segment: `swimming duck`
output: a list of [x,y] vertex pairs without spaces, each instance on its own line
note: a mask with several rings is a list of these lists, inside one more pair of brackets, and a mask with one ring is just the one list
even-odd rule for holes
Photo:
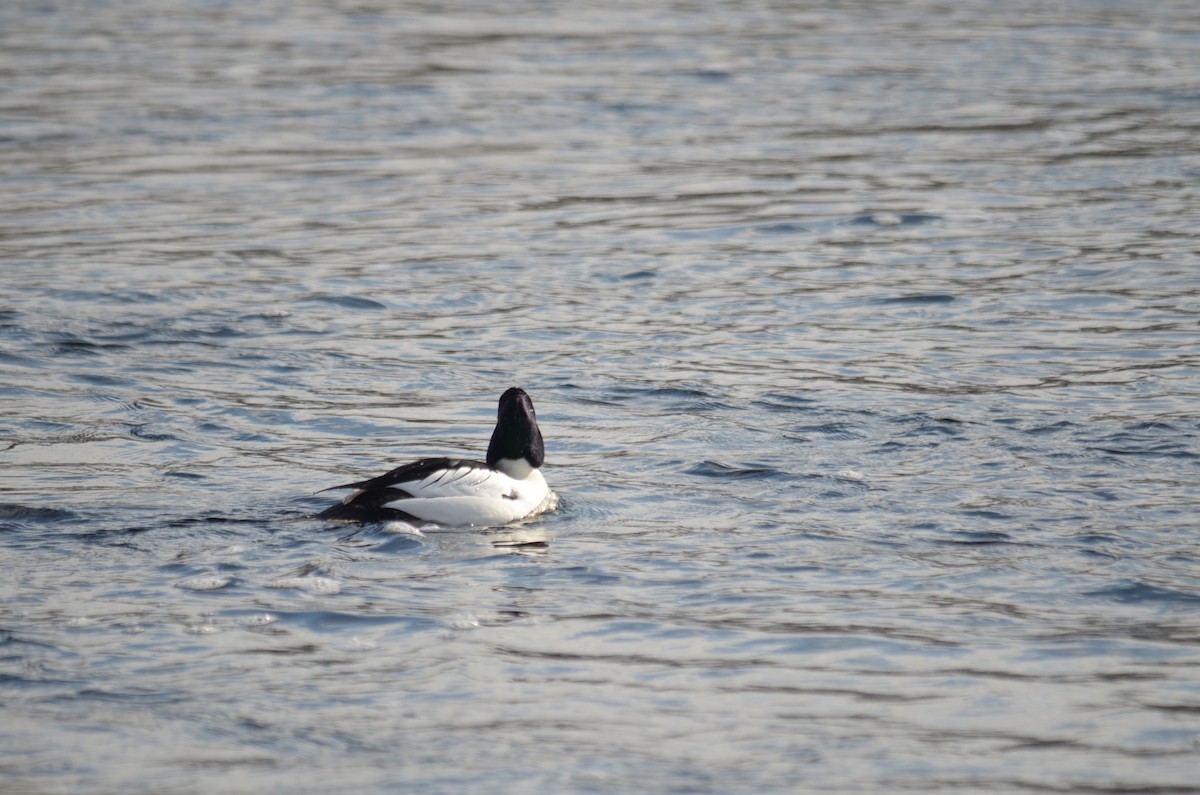
[[514,387],[505,391],[499,400],[496,425],[487,450],[486,462],[445,457],[424,459],[403,465],[379,477],[326,489],[355,489],[344,500],[320,513],[317,518],[359,521],[401,521],[447,525],[498,526],[533,516],[557,507],[557,497],[549,488],[540,470],[544,460],[544,445],[531,399],[522,389]]

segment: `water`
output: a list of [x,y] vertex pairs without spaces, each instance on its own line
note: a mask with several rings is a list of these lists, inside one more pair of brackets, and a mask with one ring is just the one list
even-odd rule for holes
[[[7,792],[982,792],[1194,793],[1200,754],[1199,378],[1200,9],[1191,3],[638,4],[84,3],[61,6],[16,1],[0,7],[0,467],[0,788]],[[560,512],[496,531],[337,526],[304,518],[335,499],[316,491],[424,455],[481,455],[502,389],[527,388],[540,412]]]

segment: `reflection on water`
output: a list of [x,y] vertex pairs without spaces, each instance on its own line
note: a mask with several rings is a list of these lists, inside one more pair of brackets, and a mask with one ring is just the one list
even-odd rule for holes
[[[845,6],[681,4],[658,9],[471,3],[445,8],[337,3],[4,5],[0,10],[0,186],[0,461],[5,473],[0,500],[0,669],[4,787],[31,792],[196,790],[875,792],[1192,791],[1200,733],[1197,444],[1196,85],[1200,15],[1193,4],[940,5],[918,2]],[[494,416],[494,394],[523,385],[538,404],[559,511],[518,526],[485,530],[321,523],[308,517],[329,503],[317,490],[425,455],[482,455]]]

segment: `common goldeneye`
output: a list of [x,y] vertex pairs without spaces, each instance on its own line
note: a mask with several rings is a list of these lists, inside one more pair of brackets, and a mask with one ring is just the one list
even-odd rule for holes
[[531,400],[521,388],[508,388],[499,399],[497,422],[490,441],[485,462],[447,458],[429,458],[406,464],[376,478],[326,489],[356,489],[340,503],[321,512],[317,518],[359,521],[398,520],[453,525],[498,526],[552,510],[557,504],[557,497],[549,488],[539,469],[544,460],[544,445]]

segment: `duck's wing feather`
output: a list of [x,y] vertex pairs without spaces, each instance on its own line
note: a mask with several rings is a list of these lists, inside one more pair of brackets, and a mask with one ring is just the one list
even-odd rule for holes
[[506,496],[511,489],[512,479],[482,462],[462,459],[430,458],[406,464],[376,478],[334,487],[330,489],[354,489],[365,494],[389,491],[389,501],[403,498],[490,497],[498,498]]
[[358,521],[398,521],[419,522],[419,518],[398,509],[389,507],[388,503],[410,497],[407,493],[396,489],[383,488],[372,491],[359,491],[352,494],[344,501],[334,504],[317,515],[316,518]]
[[[445,513],[452,518],[463,511],[466,517],[480,515],[481,507],[517,499],[511,478],[482,462],[462,459],[432,458],[406,464],[378,477],[332,488],[355,490],[340,503],[319,514],[320,518],[369,520],[406,519],[424,519]],[[468,517],[464,523],[474,523]]]

